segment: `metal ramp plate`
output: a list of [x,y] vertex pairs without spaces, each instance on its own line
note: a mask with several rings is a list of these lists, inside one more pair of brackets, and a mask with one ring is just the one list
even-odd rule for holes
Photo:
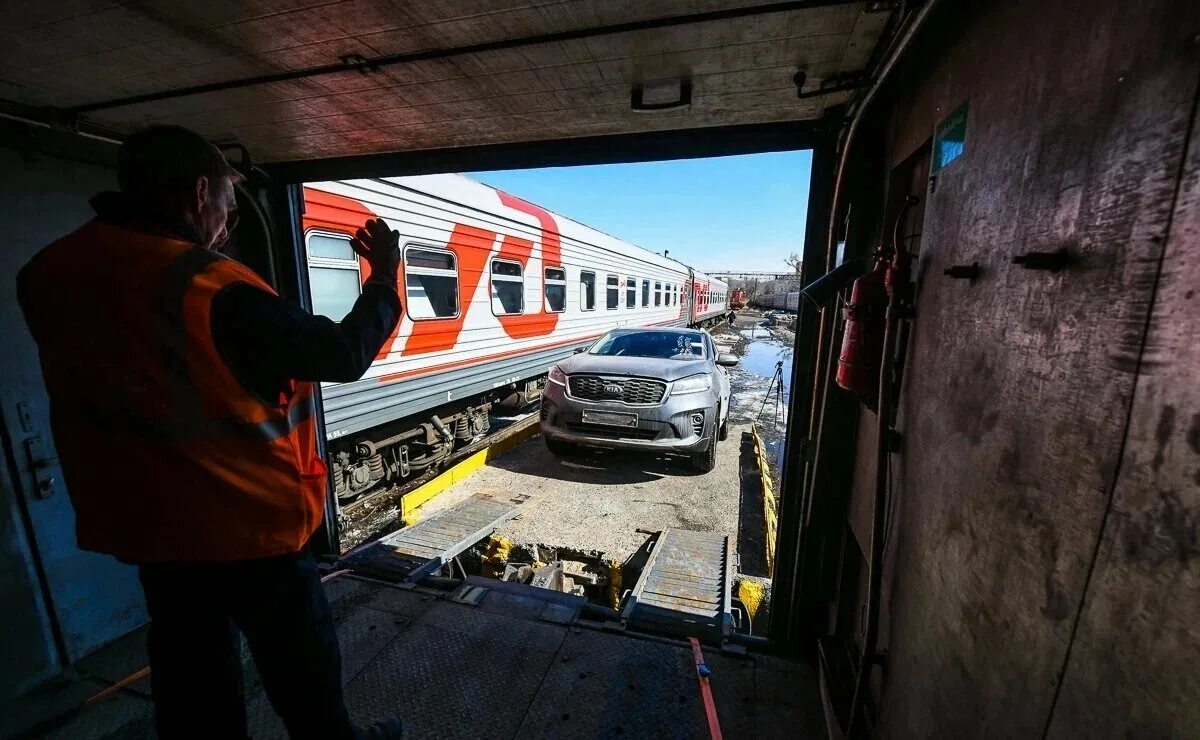
[[624,608],[622,617],[629,626],[692,636],[721,639],[729,634],[731,627],[730,594],[733,562],[729,538],[720,534],[674,529],[667,529],[661,534]]
[[529,498],[523,494],[504,499],[487,495],[478,495],[356,550],[344,557],[340,563],[361,572],[389,580],[415,582],[435,571],[494,532],[499,526],[517,515],[520,504]]

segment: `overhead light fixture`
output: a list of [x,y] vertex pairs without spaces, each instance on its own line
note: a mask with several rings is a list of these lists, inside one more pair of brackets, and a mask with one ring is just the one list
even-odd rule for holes
[[631,110],[635,112],[654,112],[681,109],[689,107],[692,101],[692,82],[690,77],[675,77],[646,81],[635,82],[631,92]]

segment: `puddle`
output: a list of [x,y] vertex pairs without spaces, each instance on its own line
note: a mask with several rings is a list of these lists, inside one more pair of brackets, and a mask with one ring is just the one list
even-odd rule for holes
[[768,341],[764,340],[756,340],[749,343],[740,359],[739,366],[745,371],[764,378],[772,378],[776,372],[778,362],[783,362],[782,371],[786,396],[788,382],[791,375],[793,348],[780,344],[772,338]]
[[[733,412],[744,420],[757,422],[767,448],[767,453],[775,462],[776,478],[782,461],[786,423],[787,409],[790,398],[793,349],[767,327],[757,326],[739,331],[745,342],[734,383],[735,394]],[[781,369],[780,382],[782,386],[782,393],[773,382],[777,369]]]

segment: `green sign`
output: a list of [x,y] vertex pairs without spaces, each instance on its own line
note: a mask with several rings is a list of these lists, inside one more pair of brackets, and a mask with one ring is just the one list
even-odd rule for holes
[[937,127],[934,141],[933,172],[937,172],[962,155],[965,149],[965,143],[967,130],[968,106],[965,101],[961,106],[942,121]]

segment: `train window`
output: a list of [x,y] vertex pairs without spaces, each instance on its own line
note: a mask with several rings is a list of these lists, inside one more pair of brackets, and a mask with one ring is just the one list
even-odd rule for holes
[[660,282],[655,282],[654,287],[654,306],[660,306],[662,297],[662,286]]
[[348,314],[361,292],[361,281],[358,258],[350,246],[350,237],[308,232],[305,236],[309,265],[310,292],[314,314],[323,315],[338,321]]
[[546,267],[544,271],[545,283],[545,303],[547,312],[561,312],[565,311],[566,295],[566,271],[560,267]]
[[357,261],[357,257],[350,245],[350,238],[343,236],[336,236],[318,233],[309,233],[306,240],[309,258],[322,258]]
[[609,310],[614,310],[618,308],[619,302],[619,278],[614,275],[608,275],[606,279],[606,308]]
[[449,318],[457,316],[459,311],[457,262],[453,251],[421,247],[407,246],[404,255],[406,286],[406,307],[410,318],[414,320]]
[[522,314],[524,310],[524,283],[522,266],[516,262],[496,259],[491,261],[491,300],[492,312],[496,315]]
[[672,284],[671,289],[671,305],[678,305],[678,286]]
[[627,278],[626,283],[626,308],[635,308],[637,299],[637,282],[635,278]]
[[340,269],[314,266],[310,270],[310,290],[314,314],[323,315],[338,321],[349,313],[360,293],[360,282],[359,273],[355,270]]
[[586,271],[581,273],[580,278],[580,309],[583,311],[591,311],[595,309],[596,293],[596,284],[595,273]]
[[641,306],[646,307],[650,305],[650,282],[647,280],[642,280],[642,287]]

